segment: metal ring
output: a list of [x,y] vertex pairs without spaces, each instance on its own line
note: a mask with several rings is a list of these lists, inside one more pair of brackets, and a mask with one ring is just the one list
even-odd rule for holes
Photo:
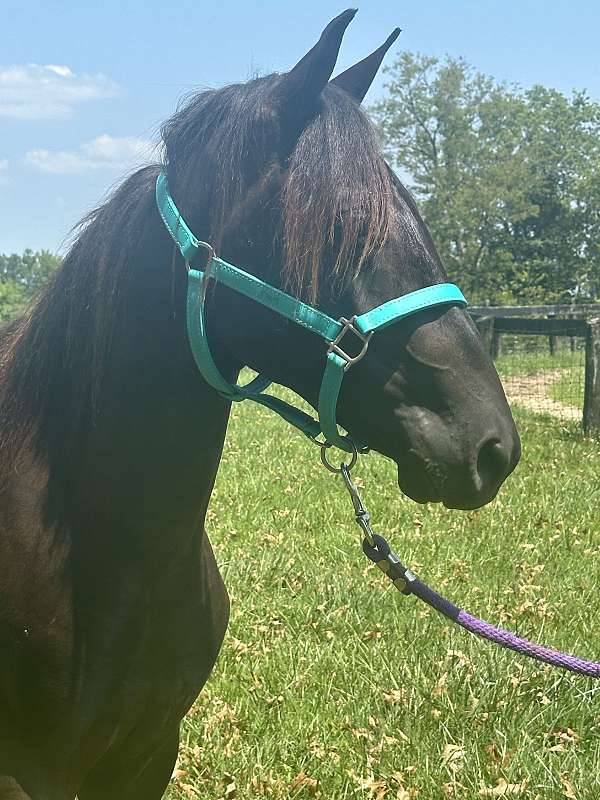
[[358,453],[355,446],[351,441],[350,443],[352,447],[352,455],[349,463],[342,462],[339,468],[333,466],[328,459],[326,453],[327,449],[333,446],[330,442],[326,442],[321,445],[321,460],[324,466],[331,472],[335,474],[342,474],[342,467],[345,467],[349,471],[355,466],[358,457]]
[[[206,250],[207,254],[206,263],[204,269],[200,271],[205,274],[210,271],[213,259],[217,257],[217,255],[213,247],[209,243],[202,241],[196,241],[196,245],[197,250],[202,249]],[[190,258],[185,258],[185,266],[188,273],[191,269]],[[197,255],[197,251],[193,256]]]

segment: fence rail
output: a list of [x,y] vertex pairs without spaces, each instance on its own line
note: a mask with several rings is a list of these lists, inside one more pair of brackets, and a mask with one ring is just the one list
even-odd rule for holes
[[534,306],[470,306],[470,311],[475,315],[491,316],[498,317],[523,317],[543,315],[568,316],[571,315],[579,316],[584,315],[596,315],[600,316],[600,303],[591,303],[589,304],[554,304]]
[[586,336],[589,325],[588,321],[583,319],[566,319],[520,318],[514,317],[508,318],[494,317],[494,331],[500,334],[507,333],[529,335],[560,336]]

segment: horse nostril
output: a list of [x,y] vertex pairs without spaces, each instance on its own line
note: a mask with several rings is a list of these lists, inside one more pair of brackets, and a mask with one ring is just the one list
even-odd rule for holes
[[511,458],[509,451],[504,446],[498,438],[491,438],[484,442],[479,451],[477,459],[477,475],[480,484],[480,488],[488,487],[491,485],[498,485],[508,475]]

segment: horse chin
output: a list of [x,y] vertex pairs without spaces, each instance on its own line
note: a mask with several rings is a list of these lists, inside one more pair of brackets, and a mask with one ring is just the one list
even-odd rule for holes
[[420,504],[437,503],[443,504],[446,508],[454,510],[471,511],[486,505],[495,498],[497,491],[485,497],[479,497],[470,501],[463,497],[445,496],[441,490],[437,488],[425,470],[416,466],[409,469],[398,466],[398,486],[402,493],[410,499]]
[[434,485],[424,469],[416,463],[407,469],[398,465],[398,485],[402,493],[412,500],[420,504],[435,503],[441,503],[443,499],[439,491]]

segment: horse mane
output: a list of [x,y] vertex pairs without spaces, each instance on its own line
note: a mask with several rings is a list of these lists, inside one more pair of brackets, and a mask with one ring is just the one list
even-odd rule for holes
[[[0,333],[0,378],[3,408],[0,448],[21,443],[37,428],[50,427],[58,440],[85,421],[93,425],[97,400],[108,365],[117,320],[125,311],[126,286],[146,234],[158,221],[154,201],[154,186],[159,170],[166,167],[183,214],[192,224],[199,217],[204,227],[196,233],[219,248],[233,209],[243,203],[251,189],[272,166],[272,144],[277,118],[271,99],[280,76],[275,75],[198,94],[182,107],[162,126],[164,164],[148,165],[127,178],[103,204],[86,216],[76,228],[74,241],[63,262],[28,312]],[[350,269],[359,271],[370,255],[385,241],[393,211],[393,179],[380,153],[374,130],[364,113],[344,91],[330,84],[321,95],[320,107],[288,152],[278,154],[288,167],[280,199],[283,285],[315,303],[327,268],[327,280],[342,284]],[[175,256],[165,269],[174,269]]]
[[61,266],[55,271],[42,291],[23,316],[13,321],[0,332],[0,390],[3,413],[0,428],[0,450],[23,442],[45,420],[54,420],[52,427],[58,440],[67,436],[68,431],[60,428],[59,420],[69,420],[64,424],[71,429],[79,429],[82,422],[93,420],[101,384],[107,368],[116,320],[123,311],[128,274],[152,217],[154,185],[161,166],[153,165],[139,170],[124,181],[106,202],[88,214],[76,227],[74,241]]

